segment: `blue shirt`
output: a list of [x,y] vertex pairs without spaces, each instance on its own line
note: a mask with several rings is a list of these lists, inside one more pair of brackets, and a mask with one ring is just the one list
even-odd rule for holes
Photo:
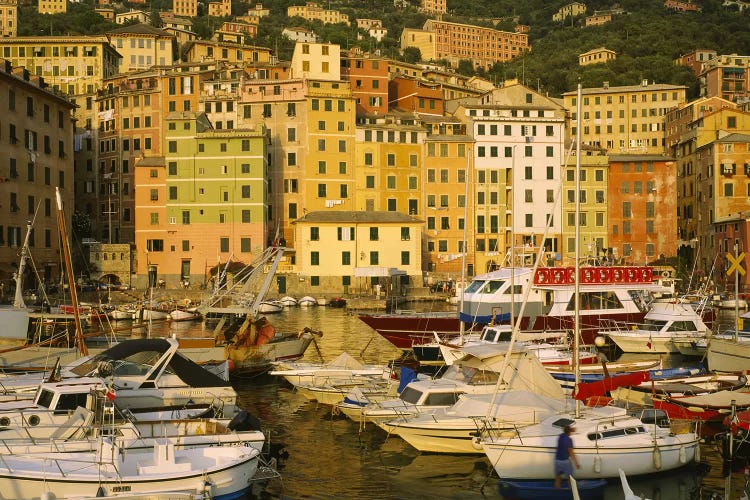
[[573,443],[571,438],[567,434],[561,433],[558,439],[557,448],[555,456],[555,460],[566,460],[570,458],[569,450],[573,447]]

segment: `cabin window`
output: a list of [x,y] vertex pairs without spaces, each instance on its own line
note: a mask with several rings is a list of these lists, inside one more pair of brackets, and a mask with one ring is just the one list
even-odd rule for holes
[[430,394],[426,397],[424,402],[424,406],[452,406],[457,402],[459,397],[464,392],[451,392],[447,393],[434,393]]
[[407,385],[402,392],[400,398],[403,402],[415,404],[419,401],[422,395],[422,392]]
[[38,398],[37,403],[40,406],[47,408],[49,408],[52,401],[54,395],[55,394],[48,390],[42,390]]
[[80,406],[82,407],[86,407],[87,397],[88,393],[70,393],[66,394],[60,394],[58,402],[55,408],[55,414],[66,414],[74,410]]

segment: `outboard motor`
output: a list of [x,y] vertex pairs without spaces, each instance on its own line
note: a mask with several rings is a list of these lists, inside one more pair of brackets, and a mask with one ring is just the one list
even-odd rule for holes
[[261,431],[261,423],[259,419],[253,415],[249,414],[246,410],[242,410],[235,415],[227,426],[229,430],[242,432],[243,431]]

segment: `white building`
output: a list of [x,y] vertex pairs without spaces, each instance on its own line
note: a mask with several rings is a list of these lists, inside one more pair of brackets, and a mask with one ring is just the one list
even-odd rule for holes
[[316,43],[318,40],[318,36],[312,31],[304,28],[298,27],[293,27],[289,28],[285,28],[282,32],[282,35],[291,40],[297,42]]

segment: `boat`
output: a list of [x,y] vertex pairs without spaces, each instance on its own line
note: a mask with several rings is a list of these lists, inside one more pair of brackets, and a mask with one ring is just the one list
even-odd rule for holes
[[129,320],[133,320],[137,310],[133,307],[123,306],[121,307],[115,308],[108,312],[111,319],[116,321]]
[[116,493],[141,494],[171,491],[206,494],[215,499],[239,498],[249,487],[259,464],[259,450],[244,446],[226,446],[177,449],[170,440],[164,440],[149,451],[125,451],[113,440],[103,439],[96,452],[76,452],[27,455],[4,455],[0,465],[0,488],[4,498],[23,500],[50,498],[99,497]]
[[653,406],[665,412],[672,418],[678,419],[699,420],[704,422],[713,421],[720,421],[734,408],[739,411],[750,410],[750,393],[739,390],[722,390],[703,394],[674,396],[653,396]]
[[688,305],[676,302],[655,302],[647,313],[642,323],[637,323],[610,321],[603,323],[604,328],[598,332],[600,336],[607,337],[613,341],[623,352],[644,353],[678,353],[679,351],[672,340],[679,339],[683,341],[696,342],[704,339],[711,332],[694,308]]
[[[575,499],[586,500],[603,500],[607,481],[602,479],[586,480],[564,480],[559,488],[555,488],[554,480],[520,481],[516,481],[501,479],[499,485],[499,490],[502,498],[509,500],[571,500]],[[572,488],[576,490],[575,495]]]
[[[664,277],[662,272],[655,273],[653,268],[648,266],[581,266],[577,279],[574,267],[540,267],[535,270],[529,267],[504,268],[476,276],[465,290],[463,309],[458,313],[443,313],[363,314],[358,318],[400,349],[410,349],[413,345],[431,341],[435,330],[441,338],[459,335],[462,321],[466,331],[477,330],[487,324],[508,322],[511,316],[511,303],[514,302],[514,317],[518,318],[521,303],[527,288],[531,287],[519,328],[523,330],[569,330],[573,328],[574,309],[573,304],[576,281],[580,284],[581,305],[580,316],[582,322],[580,332],[582,342],[592,345],[603,320],[614,320],[633,323],[642,322],[648,310],[653,294],[673,293],[674,279]],[[511,298],[511,279],[515,282],[516,296]],[[708,314],[706,320],[713,320]]]
[[576,432],[571,435],[580,467],[575,474],[578,479],[602,479],[619,477],[619,469],[623,469],[628,475],[639,475],[670,470],[686,465],[694,460],[700,439],[690,426],[672,425],[668,416],[661,410],[645,409],[631,415],[625,409],[612,406],[585,407],[577,418],[573,415],[556,415],[540,423],[519,429],[513,437],[491,436],[484,437],[481,441],[485,453],[500,477],[526,480],[549,479],[552,474],[552,459],[556,449],[558,438],[566,425],[575,425]]
[[136,312],[136,316],[143,321],[165,321],[170,318],[170,314],[168,310],[160,308],[154,307],[144,307]]
[[298,301],[294,298],[290,296],[286,296],[277,301],[279,302],[285,307],[294,307],[298,305]]
[[714,294],[711,301],[714,307],[721,309],[733,310],[738,309],[744,310],[748,308],[748,304],[746,300],[742,298],[738,298],[733,295],[727,294]]
[[181,308],[177,308],[169,312],[169,319],[176,322],[185,321],[195,321],[200,319],[201,315],[197,311]]
[[279,313],[283,311],[284,305],[279,301],[262,301],[258,308],[258,313],[265,314],[272,314]]
[[328,300],[327,304],[329,307],[340,308],[346,307],[346,303],[347,303],[346,299],[342,297],[333,297]]
[[345,380],[355,377],[382,377],[384,373],[390,376],[390,368],[385,365],[379,365],[365,364],[359,361],[346,352],[342,353],[329,363],[321,363],[286,361],[280,361],[272,363],[273,369],[268,375],[280,376],[296,387],[302,385],[322,385],[338,379]]
[[302,307],[309,307],[318,305],[318,301],[314,298],[310,296],[305,296],[301,298],[300,298],[298,302],[299,306]]
[[317,299],[317,305],[322,306],[327,306],[328,304],[328,300],[326,297],[322,297]]
[[630,385],[613,389],[612,398],[643,405],[651,405],[653,396],[668,397],[692,396],[725,390],[734,391],[745,388],[747,381],[747,376],[739,374],[726,374],[710,373],[712,374],[692,375],[685,377],[676,377],[657,380],[649,378],[649,380],[636,385]]
[[444,408],[439,408],[431,413],[423,413],[412,416],[400,417],[382,423],[381,427],[400,437],[419,451],[434,453],[483,454],[482,446],[478,444],[477,437],[490,426],[494,432],[510,431],[522,426],[538,423],[543,419],[565,410],[568,404],[565,400],[552,398],[526,391],[515,390],[496,394],[462,394],[454,405]]
[[707,362],[710,369],[718,371],[733,372],[745,372],[750,366],[750,312],[745,312],[739,316],[735,330],[724,334],[711,337],[708,341],[706,349]]

